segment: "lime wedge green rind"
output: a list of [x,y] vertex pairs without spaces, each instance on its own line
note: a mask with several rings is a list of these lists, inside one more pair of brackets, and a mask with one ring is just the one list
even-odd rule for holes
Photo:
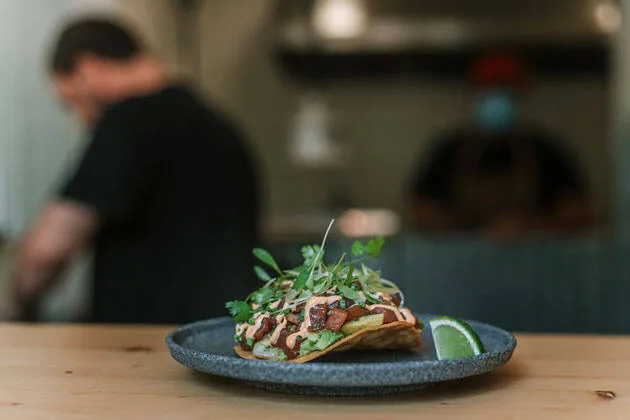
[[478,355],[485,352],[484,347],[479,337],[471,327],[463,321],[455,318],[444,316],[429,320],[437,355],[439,360],[453,359]]

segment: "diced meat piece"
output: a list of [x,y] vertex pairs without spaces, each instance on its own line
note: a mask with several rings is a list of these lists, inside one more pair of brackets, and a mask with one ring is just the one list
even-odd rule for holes
[[399,293],[395,293],[395,294],[391,296],[391,300],[394,305],[398,307],[400,306],[401,302],[401,296]]
[[[282,298],[279,302],[275,303],[272,308],[274,310],[281,310],[285,302],[284,298]],[[271,304],[270,307],[271,309]]]
[[275,318],[269,317],[263,319],[261,323],[261,327],[256,332],[254,336],[254,342],[257,342],[261,340],[270,332],[275,328]]
[[[336,301],[328,305],[329,309],[339,308],[343,309],[348,308],[353,305],[354,305],[354,301],[350,299],[344,298],[341,299]],[[341,302],[344,301],[344,304],[343,308],[342,307]]]
[[289,324],[296,324],[296,325],[300,323],[300,315],[295,313],[290,313],[285,316],[286,319]]
[[336,331],[340,330],[346,321],[348,315],[345,310],[343,310],[338,308],[334,308],[330,311],[332,312],[328,317],[325,324],[325,328],[330,331],[336,332]]
[[355,286],[356,290],[362,290],[362,286],[360,282],[359,281],[355,281],[351,284],[354,286]]
[[398,321],[395,312],[392,310],[380,307],[376,307],[378,308],[374,308],[369,312],[372,314],[382,314],[384,315],[384,319],[383,323],[386,324]]
[[301,345],[301,341],[296,339],[296,344],[294,348],[289,348],[286,343],[289,332],[285,328],[281,333],[277,342],[276,345],[279,348],[284,352],[288,359],[293,359],[298,358]]
[[240,337],[239,344],[242,350],[247,351],[251,351],[252,349],[252,347],[247,344],[246,334],[244,331]]
[[324,329],[326,321],[327,315],[327,305],[323,304],[313,306],[310,310],[310,324],[308,330],[312,332],[318,332]]
[[369,315],[370,312],[365,308],[358,305],[353,305],[347,309],[347,317],[346,322],[348,322],[366,315]]
[[306,303],[302,303],[298,305],[293,309],[293,313],[297,313],[299,314],[305,307]]

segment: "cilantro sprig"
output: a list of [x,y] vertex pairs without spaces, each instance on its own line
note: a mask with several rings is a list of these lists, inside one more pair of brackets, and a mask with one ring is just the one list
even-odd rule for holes
[[235,300],[226,303],[226,307],[233,318],[236,322],[244,322],[248,321],[251,317],[253,313],[252,309],[248,303],[243,301]]
[[367,255],[373,258],[378,258],[382,251],[385,242],[384,238],[377,238],[370,240],[364,244],[359,241],[355,241],[351,249],[353,255],[359,257]]

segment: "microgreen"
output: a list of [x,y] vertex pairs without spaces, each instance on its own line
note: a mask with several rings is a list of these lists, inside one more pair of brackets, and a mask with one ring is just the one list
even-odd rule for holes
[[357,300],[361,297],[360,296],[357,291],[356,291],[351,288],[344,285],[339,286],[339,288],[342,295],[347,298],[353,300]]
[[248,299],[252,302],[259,305],[263,305],[269,303],[274,296],[273,290],[269,288],[261,288],[251,294]]
[[254,271],[258,278],[262,280],[263,281],[269,281],[273,279],[271,277],[262,267],[258,266],[254,266]]
[[[363,306],[367,303],[380,303],[375,293],[392,294],[399,293],[403,302],[404,300],[402,293],[394,283],[381,277],[381,273],[370,268],[363,264],[364,259],[378,257],[381,253],[385,242],[383,238],[370,239],[366,242],[355,241],[352,245],[350,251],[352,258],[346,258],[346,253],[333,263],[327,264],[324,260],[326,242],[335,221],[331,220],[320,245],[304,245],[301,250],[303,264],[290,270],[282,270],[269,252],[261,248],[254,248],[253,254],[264,266],[255,265],[254,272],[264,282],[264,286],[250,294],[246,300],[227,302],[226,307],[236,322],[254,322],[253,315],[259,312],[265,312],[273,315],[288,314],[300,305],[307,302],[311,297],[328,293],[341,296]],[[278,274],[273,276],[267,271],[267,266]],[[346,300],[341,300],[343,308]],[[284,305],[275,304],[280,302],[281,299]],[[304,311],[300,315],[304,320]],[[256,311],[251,307],[256,304]]]
[[366,300],[371,303],[374,304],[380,304],[381,302],[370,295],[368,294],[366,294]]
[[302,247],[301,252],[304,259],[304,266],[310,266],[317,263],[317,260],[321,251],[321,247],[318,245],[309,245]]
[[301,290],[306,284],[307,279],[308,281],[309,276],[309,272],[305,270],[303,270],[298,274],[295,282],[293,286],[295,290]]
[[271,267],[281,275],[283,274],[278,265],[274,259],[269,252],[264,249],[260,248],[255,248],[253,251],[253,255],[261,261]]

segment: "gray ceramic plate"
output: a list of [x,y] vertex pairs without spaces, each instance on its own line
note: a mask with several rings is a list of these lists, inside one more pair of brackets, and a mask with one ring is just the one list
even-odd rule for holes
[[487,352],[478,356],[442,361],[437,360],[430,330],[427,321],[431,316],[419,315],[426,327],[423,333],[423,347],[419,353],[386,351],[372,352],[349,352],[332,353],[307,364],[294,364],[264,361],[253,361],[239,358],[233,351],[234,322],[229,318],[217,318],[186,325],[178,328],[169,334],[166,340],[172,356],[178,362],[197,371],[244,381],[252,385],[274,391],[313,395],[361,395],[388,394],[416,390],[440,382],[487,373],[508,362],[516,346],[515,336],[501,329],[480,322],[468,321],[481,338]]

